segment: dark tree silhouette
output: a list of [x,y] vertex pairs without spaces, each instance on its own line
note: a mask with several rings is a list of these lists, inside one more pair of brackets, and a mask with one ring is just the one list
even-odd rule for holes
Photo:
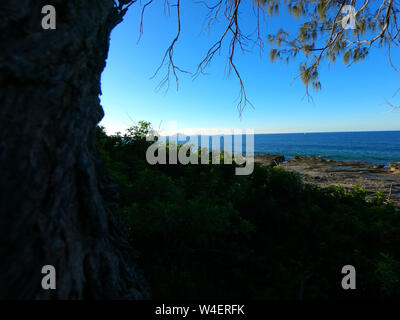
[[[104,115],[99,103],[100,85],[100,76],[105,66],[111,30],[121,21],[127,7],[122,4],[117,5],[111,0],[84,1],[78,0],[57,0],[51,1],[25,0],[21,1],[5,0],[0,3],[0,138],[0,168],[2,175],[0,182],[0,298],[55,298],[59,299],[102,298],[132,298],[137,299],[149,297],[149,290],[141,274],[136,269],[132,250],[124,239],[118,211],[118,194],[116,187],[108,177],[94,150],[94,138],[96,125]],[[43,30],[41,26],[41,8],[49,3],[57,8],[57,30]],[[43,290],[41,286],[41,270],[44,265],[54,265],[57,272],[57,290]]]

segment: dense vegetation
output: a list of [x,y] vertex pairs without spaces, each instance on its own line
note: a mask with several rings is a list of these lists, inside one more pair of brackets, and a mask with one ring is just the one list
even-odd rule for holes
[[[139,260],[151,285],[154,298],[211,298],[279,299],[376,298],[400,298],[400,213],[378,193],[372,202],[367,200],[365,190],[359,187],[347,191],[340,187],[325,189],[302,184],[298,175],[286,172],[278,167],[269,168],[256,165],[253,174],[248,176],[235,176],[234,165],[149,165],[144,157],[150,143],[144,139],[150,128],[149,123],[141,122],[122,135],[107,136],[103,128],[97,127],[97,149],[103,157],[109,172],[119,185],[121,196],[121,209],[124,215],[126,232],[130,241],[139,252]],[[341,286],[341,269],[346,264],[354,265],[357,271],[357,290],[343,290]]]

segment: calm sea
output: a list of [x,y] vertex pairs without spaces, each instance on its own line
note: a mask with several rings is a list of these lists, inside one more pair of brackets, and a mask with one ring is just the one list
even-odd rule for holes
[[[333,132],[327,133],[263,134],[256,134],[254,138],[254,150],[255,154],[266,153],[283,154],[288,160],[295,155],[305,155],[320,156],[334,160],[359,160],[386,165],[390,162],[400,161],[400,131],[372,131],[368,132]],[[242,149],[245,150],[245,145]]]
[[382,164],[388,164],[389,162],[400,161],[400,131],[376,131],[372,132],[346,132],[324,133],[274,134],[261,134],[255,135],[255,153],[273,153],[282,154],[289,158],[295,155],[307,155],[320,156],[334,160],[360,160]]

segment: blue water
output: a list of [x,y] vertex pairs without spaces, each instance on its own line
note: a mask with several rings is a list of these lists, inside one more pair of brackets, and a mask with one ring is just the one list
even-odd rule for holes
[[[266,153],[283,154],[287,160],[296,155],[322,156],[327,159],[347,161],[349,160],[364,161],[373,163],[386,165],[390,162],[400,161],[400,131],[372,131],[368,132],[345,132],[323,133],[317,133],[275,134],[256,134],[254,137],[254,154]],[[245,149],[245,138],[243,135],[243,152]],[[223,139],[221,139],[221,145],[223,145]]]
[[272,153],[283,154],[286,158],[290,158],[295,155],[306,155],[321,156],[328,159],[337,160],[358,160],[387,165],[389,162],[400,161],[400,131],[377,131],[373,132],[348,132],[326,133],[319,133],[277,134],[259,134],[254,136],[254,153]]

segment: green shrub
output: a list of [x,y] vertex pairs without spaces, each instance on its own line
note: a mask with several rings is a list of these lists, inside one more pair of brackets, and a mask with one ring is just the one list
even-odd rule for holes
[[121,210],[125,219],[125,230],[130,242],[139,252],[139,260],[152,286],[154,298],[190,298],[297,299],[301,297],[305,299],[347,298],[350,294],[341,288],[341,268],[349,263],[357,269],[357,290],[352,297],[365,298],[400,298],[400,292],[397,285],[400,278],[400,213],[379,194],[369,201],[365,189],[357,186],[350,190],[337,186],[324,189],[315,186],[303,185],[299,175],[285,171],[279,167],[269,168],[256,164],[252,175],[246,176],[234,176],[235,165],[149,165],[145,158],[145,152],[150,143],[144,138],[152,128],[145,122],[130,130],[124,135],[107,136],[100,127],[97,133],[97,147],[110,173],[119,184],[121,193]]

